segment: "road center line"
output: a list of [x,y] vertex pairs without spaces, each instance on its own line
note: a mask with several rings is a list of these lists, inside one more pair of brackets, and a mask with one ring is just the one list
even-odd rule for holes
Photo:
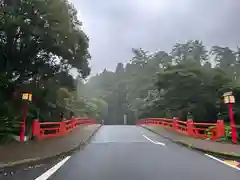
[[66,157],[61,161],[54,166],[43,174],[34,180],[46,180],[56,172],[61,166],[67,162],[67,160],[72,156],[68,156]]
[[235,169],[240,170],[240,168],[227,163],[211,155],[207,154],[204,154],[210,158],[222,163],[226,165]]
[[145,135],[142,136],[147,139],[149,141],[155,144],[162,145],[163,146],[167,146],[165,144],[157,141],[155,141],[151,139]]

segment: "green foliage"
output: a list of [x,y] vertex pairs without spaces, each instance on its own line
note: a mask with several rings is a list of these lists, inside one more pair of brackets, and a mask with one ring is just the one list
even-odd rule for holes
[[220,107],[217,107],[221,100],[221,96],[226,88],[226,85],[230,84],[231,80],[226,78],[226,76],[222,70],[212,68],[211,71],[206,71],[204,67],[200,66],[197,66],[197,64],[188,63],[186,64],[181,64],[173,66],[167,69],[163,72],[159,73],[159,77],[157,83],[160,91],[164,92],[163,98],[161,101],[162,105],[167,108],[176,116],[182,119],[186,119],[189,112],[192,114],[195,121],[215,121],[217,118],[217,113]]
[[77,116],[87,116],[94,119],[98,120],[99,122],[106,116],[108,108],[108,105],[103,99],[99,98],[95,98],[87,96],[87,92],[83,82],[82,81],[82,80],[79,76],[76,80],[76,87],[77,85],[76,91],[75,93],[69,94],[69,92],[65,92],[65,98],[60,98],[65,100],[62,102],[64,103],[68,110],[68,111],[73,112],[74,115]]
[[204,131],[204,134],[207,134],[208,138],[206,139],[211,140],[212,136],[212,130],[216,128],[215,126],[211,126],[209,127],[208,128],[208,129]]
[[225,125],[225,135],[219,138],[219,141],[226,142],[231,142],[232,141],[231,130],[231,126]]
[[201,41],[196,40],[194,41],[190,40],[183,44],[178,43],[174,46],[172,51],[171,53],[174,58],[174,59],[177,64],[180,63],[184,62],[193,61],[199,65],[204,63],[208,61],[207,56],[207,52],[204,46]]
[[202,42],[197,40],[191,40],[184,43],[179,43],[175,45],[170,53],[160,51],[153,53],[148,52],[142,49],[133,49],[133,57],[124,67],[120,62],[117,66],[115,72],[105,70],[101,73],[94,76],[85,84],[86,91],[88,96],[101,98],[107,102],[108,106],[108,114],[105,121],[109,124],[122,124],[124,114],[127,114],[129,124],[134,124],[140,117],[177,117],[186,120],[190,114],[195,121],[204,122],[216,122],[217,119],[222,118],[228,122],[228,114],[226,106],[222,101],[222,94],[227,91],[233,91],[236,97],[237,102],[234,106],[235,118],[239,117],[240,98],[239,83],[240,74],[238,72],[240,52],[238,47],[236,52],[228,48],[222,48],[215,45],[209,53]]
[[74,7],[65,0],[46,0],[42,1],[34,0],[0,0],[0,18],[1,22],[0,27],[0,101],[2,102],[0,106],[0,114],[1,138],[7,137],[11,134],[19,133],[19,124],[22,118],[22,109],[21,92],[31,92],[33,95],[33,100],[29,105],[29,111],[27,125],[29,130],[31,126],[31,122],[33,118],[38,118],[43,121],[60,120],[60,112],[65,111],[64,101],[65,95],[61,88],[68,89],[69,93],[75,89],[73,76],[69,75],[69,71],[74,68],[78,71],[82,78],[88,76],[90,72],[88,61],[90,57],[88,50],[88,39],[81,27],[81,23],[77,18],[77,13]]

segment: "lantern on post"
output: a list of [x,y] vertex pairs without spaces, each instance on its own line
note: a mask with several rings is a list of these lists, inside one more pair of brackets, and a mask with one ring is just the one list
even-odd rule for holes
[[228,104],[229,114],[231,128],[232,136],[232,141],[233,143],[237,143],[237,135],[236,128],[234,120],[233,107],[234,102],[235,104],[235,98],[232,93],[233,92],[227,92],[223,94],[224,102],[226,104]]
[[25,133],[26,126],[26,122],[28,111],[28,102],[31,102],[32,100],[32,94],[30,93],[22,93],[22,97],[20,98],[24,101],[23,110],[23,119],[21,123],[20,136],[20,142],[23,142],[24,141]]

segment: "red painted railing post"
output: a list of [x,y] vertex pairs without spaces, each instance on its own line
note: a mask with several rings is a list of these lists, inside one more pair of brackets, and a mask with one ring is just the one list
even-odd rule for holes
[[187,133],[191,136],[195,135],[194,134],[193,127],[194,129],[194,124],[193,120],[187,120]]
[[177,128],[178,124],[176,119],[174,119],[173,122],[173,129],[177,131]]
[[72,129],[76,127],[76,124],[75,119],[72,119],[71,122],[71,127]]
[[66,127],[66,123],[67,122],[63,121],[61,122],[60,123],[60,128],[59,126],[60,130],[60,135],[63,136],[67,133]]
[[217,120],[216,129],[216,134],[217,138],[224,136],[225,136],[225,130],[224,121],[222,120]]
[[38,120],[33,120],[32,129],[32,136],[35,137],[39,138],[40,132],[40,126]]

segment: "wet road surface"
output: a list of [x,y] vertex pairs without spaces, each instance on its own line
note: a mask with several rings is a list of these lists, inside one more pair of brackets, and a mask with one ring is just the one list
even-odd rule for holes
[[18,170],[18,173],[14,173],[11,175],[0,176],[0,179],[13,180],[13,179],[36,180],[43,180],[47,179],[54,180],[132,180],[215,180],[237,180],[240,176],[240,170],[225,165],[203,154],[186,148],[173,143],[172,142],[142,128],[134,126],[103,126],[96,134],[89,145],[88,145],[82,150],[65,157],[59,159],[43,162],[41,167],[27,169],[23,172],[23,167],[17,167],[13,170]]

